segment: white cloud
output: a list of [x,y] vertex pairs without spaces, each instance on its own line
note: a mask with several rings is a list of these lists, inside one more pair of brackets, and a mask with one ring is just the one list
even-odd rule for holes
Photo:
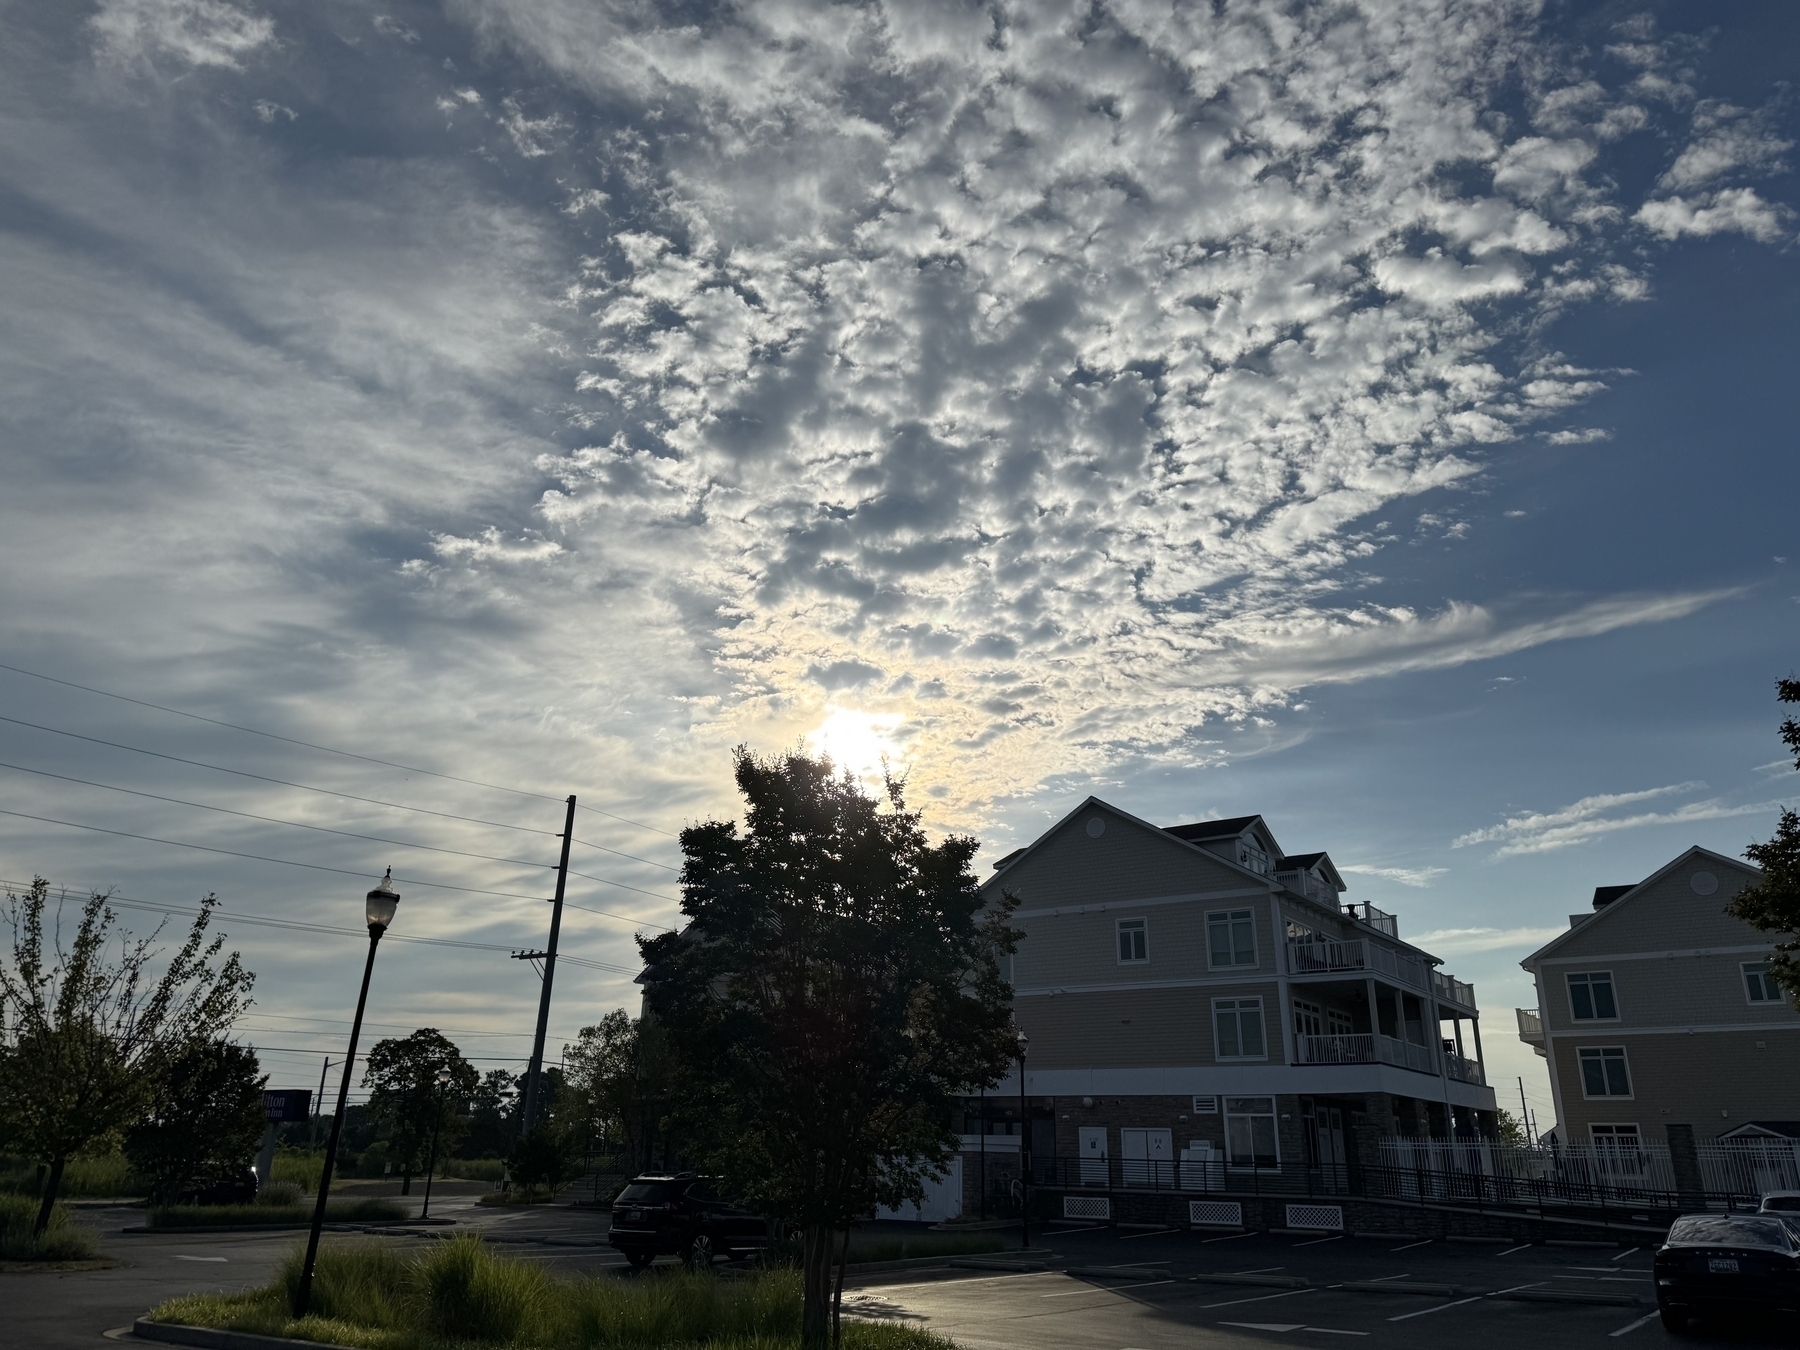
[[1593,427],[1586,428],[1567,428],[1539,434],[1551,445],[1571,445],[1588,444],[1612,440],[1613,433],[1610,429]]
[[1476,927],[1443,929],[1408,937],[1412,943],[1436,954],[1454,955],[1512,948],[1534,948],[1564,933],[1567,928],[1553,927],[1518,927],[1507,929]]
[[90,22],[104,57],[123,63],[138,63],[168,57],[191,67],[218,67],[241,70],[244,58],[274,40],[274,20],[221,0],[104,0]]
[[1705,186],[1722,177],[1746,171],[1769,172],[1782,169],[1781,156],[1793,143],[1780,137],[1772,129],[1767,114],[1752,114],[1728,104],[1709,102],[1697,107],[1694,119],[1694,138],[1685,147],[1657,183],[1665,191],[1680,191]]
[[1704,237],[1726,232],[1740,232],[1763,242],[1778,242],[1786,236],[1785,222],[1789,213],[1785,207],[1764,201],[1753,188],[1744,187],[1724,190],[1690,200],[1681,196],[1648,201],[1635,214],[1634,219],[1662,238],[1672,240],[1687,234]]
[[1592,795],[1552,812],[1530,812],[1509,818],[1496,825],[1466,833],[1452,842],[1454,848],[1497,842],[1502,846],[1491,855],[1493,859],[1552,851],[1585,843],[1601,835],[1650,826],[1668,826],[1761,813],[1772,809],[1772,803],[1730,804],[1716,798],[1687,803],[1671,811],[1616,813],[1625,808],[1661,798],[1684,795],[1704,789],[1705,783],[1686,782],[1630,792]]
[[1448,873],[1448,869],[1440,867],[1409,868],[1363,864],[1348,864],[1339,866],[1340,872],[1379,877],[1412,888],[1428,888],[1438,879]]
[[283,116],[290,122],[297,120],[298,114],[292,109],[269,100],[264,99],[256,102],[253,107],[259,119],[266,124],[273,123],[276,117]]

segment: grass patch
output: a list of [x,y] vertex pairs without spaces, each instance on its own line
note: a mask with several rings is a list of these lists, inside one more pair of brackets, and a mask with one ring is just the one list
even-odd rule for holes
[[[260,1203],[242,1205],[157,1207],[149,1212],[149,1226],[154,1229],[178,1229],[200,1227],[228,1227],[285,1224],[305,1225],[312,1220],[311,1205],[296,1204],[284,1206]],[[411,1216],[408,1208],[390,1199],[372,1198],[328,1203],[326,1219],[329,1223],[360,1222],[396,1222]]]
[[[272,1285],[241,1295],[201,1295],[168,1300],[149,1313],[152,1320],[335,1343],[367,1350],[442,1350],[471,1345],[553,1347],[557,1350],[642,1350],[704,1347],[708,1350],[792,1350],[798,1343],[802,1290],[797,1272],[773,1269],[746,1279],[723,1280],[709,1274],[668,1271],[634,1277],[551,1278],[538,1264],[496,1256],[472,1234],[439,1243],[416,1255],[376,1242],[332,1243],[322,1249],[315,1276],[312,1315],[296,1322],[289,1315],[291,1293],[298,1283],[301,1254],[297,1249]],[[846,1322],[843,1335],[847,1350],[956,1350],[950,1342],[907,1326]]]
[[[133,1172],[122,1152],[90,1158],[75,1158],[67,1161],[58,1192],[58,1199],[137,1197],[145,1194],[145,1186]],[[0,1157],[0,1194],[39,1196],[40,1192],[37,1165],[29,1160],[13,1157]]]
[[933,1257],[972,1255],[996,1252],[1002,1249],[1002,1240],[991,1234],[945,1234],[937,1233],[894,1235],[874,1232],[852,1234],[849,1253],[849,1264],[858,1264]]
[[91,1230],[73,1220],[60,1202],[53,1208],[49,1227],[43,1235],[32,1233],[40,1203],[37,1199],[20,1196],[0,1196],[0,1260],[38,1262],[73,1262],[94,1260],[98,1254],[97,1243]]
[[275,1185],[290,1184],[309,1194],[316,1192],[323,1169],[324,1152],[317,1149],[297,1149],[284,1147],[278,1149],[272,1161],[270,1182]]
[[506,1169],[505,1160],[496,1158],[470,1159],[456,1158],[440,1163],[437,1175],[454,1179],[498,1183],[502,1178]]

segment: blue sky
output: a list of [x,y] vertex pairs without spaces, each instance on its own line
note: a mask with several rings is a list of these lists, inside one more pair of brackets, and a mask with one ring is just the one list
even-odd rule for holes
[[[109,0],[0,9],[0,547],[7,664],[298,739],[543,795],[519,796],[311,750],[0,671],[0,736],[0,870],[177,906],[213,890],[235,914],[354,925],[362,878],[391,863],[407,884],[399,932],[507,947],[541,942],[543,875],[554,840],[270,783],[267,778],[551,832],[562,793],[582,796],[577,903],[553,1031],[565,1035],[631,996],[632,926],[670,918],[674,830],[729,811],[728,748],[809,743],[864,769],[889,754],[936,828],[975,831],[996,858],[1093,792],[1160,823],[1260,810],[1290,849],[1324,848],[1479,990],[1497,1072],[1537,1075],[1509,1013],[1530,998],[1516,961],[1600,885],[1640,878],[1693,842],[1734,854],[1768,832],[1785,793],[1772,682],[1795,668],[1794,408],[1796,13],[1785,5],[1605,5],[700,5],[464,0],[440,6]],[[396,1029],[436,1023],[497,1064],[522,1053],[535,987],[504,951],[415,945],[386,952],[373,1016]],[[250,1032],[297,1084],[340,1032],[352,954],[344,938],[241,924],[231,932],[261,976]],[[323,873],[76,829],[77,824],[344,869]],[[227,815],[206,806],[490,857],[476,860]],[[43,726],[263,776],[255,780],[55,734]]]

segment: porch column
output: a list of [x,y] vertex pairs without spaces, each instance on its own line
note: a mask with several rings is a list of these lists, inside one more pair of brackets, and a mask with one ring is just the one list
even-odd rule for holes
[[[1379,1014],[1378,993],[1376,982],[1372,976],[1366,979],[1368,1004],[1372,1037],[1379,1038],[1381,1034]],[[1372,1044],[1378,1063],[1380,1059],[1378,1039],[1372,1039]]]
[[1453,1014],[1452,1020],[1453,1028],[1453,1034],[1459,1057],[1467,1058],[1465,1050],[1461,1025],[1462,1017],[1458,1014]]
[[1484,1086],[1486,1082],[1485,1065],[1479,1028],[1479,1013],[1471,1019],[1471,1027],[1476,1050],[1476,1056],[1481,1078]]

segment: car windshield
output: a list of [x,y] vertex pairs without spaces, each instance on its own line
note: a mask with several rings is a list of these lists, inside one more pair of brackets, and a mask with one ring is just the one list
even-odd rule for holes
[[625,1187],[618,1197],[616,1202],[646,1204],[663,1204],[670,1203],[679,1199],[687,1183],[669,1182],[633,1182]]
[[1761,1248],[1786,1251],[1791,1250],[1791,1239],[1787,1228],[1780,1220],[1753,1216],[1697,1215],[1678,1218],[1670,1230],[1668,1244],[1672,1246],[1728,1246]]
[[1800,1194],[1789,1194],[1785,1195],[1771,1195],[1764,1198],[1761,1204],[1761,1209],[1765,1212],[1800,1212]]

